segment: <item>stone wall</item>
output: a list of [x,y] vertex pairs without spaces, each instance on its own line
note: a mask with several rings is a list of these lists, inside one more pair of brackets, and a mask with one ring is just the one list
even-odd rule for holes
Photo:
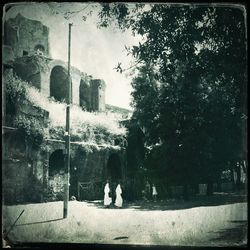
[[[26,140],[24,135],[17,130],[11,130],[5,129],[3,139],[4,143],[3,152],[3,189],[4,203],[13,204],[28,202],[42,202],[48,200],[62,200],[64,188],[64,170],[65,166],[62,165],[61,171],[57,171],[51,176],[49,176],[50,166],[50,158],[53,153],[58,150],[64,151],[65,145],[63,141],[47,141],[47,151],[43,149],[35,147],[30,142]],[[94,148],[90,150],[88,146],[79,145],[72,143],[71,148],[70,183],[70,196],[74,195],[79,200],[94,200],[103,198],[103,188],[107,179],[111,177],[108,168],[107,170],[108,161],[111,155],[116,154],[120,159],[121,164],[120,166],[122,175],[120,179],[113,180],[114,187],[118,181],[125,183],[126,177],[126,155],[125,148]],[[53,189],[53,198],[51,195],[50,190]]]
[[91,104],[90,110],[96,111],[95,110],[101,111],[105,111],[105,90],[106,86],[104,81],[99,79],[94,79],[92,80],[91,81]]
[[[4,44],[8,46],[8,48],[12,48],[15,60],[14,65],[15,73],[24,80],[30,83],[37,88],[48,97],[53,96],[59,101],[66,100],[68,91],[68,67],[67,63],[60,60],[54,60],[50,58],[49,43],[49,28],[38,21],[28,19],[19,14],[14,18],[7,20],[4,26]],[[105,111],[105,81],[98,79],[93,79],[85,73],[72,66],[70,71],[72,86],[72,103],[80,106],[89,111]],[[54,94],[52,89],[61,90],[61,93]]]
[[[122,147],[95,147],[87,145],[81,145],[72,142],[71,145],[70,185],[70,196],[75,196],[79,200],[85,200],[102,199],[103,193],[103,188],[107,179],[110,178],[110,173],[108,167],[108,163],[110,156],[115,154],[120,160],[121,164],[120,166],[122,174],[120,180],[113,180],[115,186],[117,181],[125,182],[126,176],[126,149]],[[50,150],[47,156],[47,165],[48,167],[47,172],[48,174],[50,167],[48,163],[51,156],[55,151],[62,149],[64,150],[64,142],[62,141],[52,142],[54,141],[48,141],[48,143]],[[48,179],[43,181],[47,183],[47,187],[49,190],[49,184],[52,179],[57,182],[59,180],[59,176],[57,173],[55,177],[51,177],[47,174],[44,177]],[[63,187],[63,171],[61,174],[61,184],[57,183]]]
[[[53,96],[57,100],[61,101],[67,99],[68,87],[68,81],[67,64],[60,60],[55,60],[37,55],[32,56],[25,56],[18,58],[14,61],[14,70],[17,75],[21,78],[29,83],[33,86],[37,88],[47,97]],[[99,79],[93,79],[85,73],[82,72],[75,67],[71,67],[71,74],[72,94],[71,96],[73,104],[78,105],[84,108],[88,111],[105,111],[105,91],[106,85],[104,81]]]
[[11,46],[13,49],[15,57],[22,57],[23,55],[42,54],[50,57],[49,42],[48,38],[49,32],[49,28],[44,25],[38,21],[28,19],[19,14],[14,18],[10,19],[6,22],[5,29],[5,44]]
[[[61,158],[63,161],[65,149],[65,143],[62,141],[51,140],[43,141],[41,146],[38,146],[23,134],[22,130],[4,126],[3,134],[3,198],[5,203],[13,204],[27,202],[43,202],[55,195],[57,199],[61,199],[60,193],[64,182],[64,166],[52,175],[51,172],[51,156],[56,150],[61,150]],[[30,20],[20,15],[13,19],[9,19],[5,24],[4,31],[4,44],[8,45],[8,49],[7,62],[4,61],[5,67],[9,65],[10,52],[11,47],[14,55],[13,62],[13,70],[19,77],[38,89],[48,98],[52,95],[53,89],[65,89],[58,94],[53,96],[61,101],[66,99],[67,90],[65,85],[68,83],[67,78],[67,66],[66,62],[49,58],[48,28],[37,21]],[[76,196],[79,200],[92,199],[102,199],[103,193],[103,188],[107,179],[112,179],[111,185],[115,186],[118,181],[125,182],[127,172],[126,165],[126,149],[124,145],[120,145],[106,147],[85,145],[71,143],[71,150],[70,189],[70,195]],[[71,66],[72,100],[73,104],[79,105],[89,111],[105,111],[105,81],[98,79],[94,79],[76,68]],[[37,119],[45,128],[48,121],[48,112],[39,108],[34,106],[26,100],[17,105],[16,113],[10,114],[12,120],[19,114]],[[5,117],[5,109],[2,116]],[[64,165],[61,160],[59,164]],[[51,185],[53,186],[51,195]],[[56,165],[55,159],[53,164]],[[59,189],[55,188],[56,184]],[[7,121],[6,125],[9,126]]]
[[3,184],[2,186],[3,190],[3,199],[5,203],[13,204],[27,202],[38,202],[42,201],[43,197],[43,168],[42,164],[44,155],[38,150],[33,148],[27,141],[24,135],[17,130],[5,128],[3,132],[3,159],[2,163],[3,177],[2,176]]

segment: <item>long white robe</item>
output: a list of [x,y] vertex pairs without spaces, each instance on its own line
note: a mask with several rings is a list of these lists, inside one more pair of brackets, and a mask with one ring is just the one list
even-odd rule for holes
[[104,204],[105,206],[109,206],[112,202],[112,198],[110,196],[109,198],[110,187],[109,189],[109,185],[108,182],[105,186],[104,191]]
[[115,205],[118,207],[122,207],[123,200],[121,196],[122,192],[122,190],[120,184],[118,184],[116,188],[116,196]]
[[155,186],[153,184],[152,191],[152,195],[157,195],[158,194]]

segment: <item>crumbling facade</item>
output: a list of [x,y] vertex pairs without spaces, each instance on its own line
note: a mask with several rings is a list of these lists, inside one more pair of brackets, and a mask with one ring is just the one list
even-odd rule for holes
[[[45,148],[40,148],[33,145],[32,141],[28,141],[22,133],[16,129],[5,127],[3,131],[3,141],[4,141],[2,162],[3,166],[3,198],[5,203],[9,204],[13,204],[25,202],[41,202],[55,200],[62,200],[64,192],[64,158],[65,146],[63,141],[47,141]],[[103,188],[107,179],[111,179],[113,193],[118,180],[119,182],[126,183],[126,149],[118,146],[109,148],[100,146],[95,148],[89,148],[88,145],[81,145],[77,143],[71,143],[70,185],[70,197],[74,196],[79,200],[84,200],[103,199]]]
[[[62,200],[64,180],[64,167],[65,146],[64,141],[56,140],[44,140],[41,146],[35,145],[34,141],[27,139],[20,129],[11,127],[5,119],[6,106],[9,103],[4,103],[3,117],[4,121],[3,134],[3,180],[4,202],[11,204],[22,202],[42,202],[53,199]],[[4,70],[6,74],[15,74],[36,88],[47,97],[52,97],[62,103],[67,100],[69,82],[66,62],[50,58],[49,39],[48,41],[49,29],[40,22],[27,19],[19,14],[13,19],[9,19],[5,24],[4,30],[5,34],[4,41]],[[85,144],[71,142],[71,151],[70,188],[70,196],[74,196],[79,200],[102,199],[104,185],[107,179],[111,180],[114,186],[119,181],[125,183],[126,175],[126,144],[115,141],[113,145],[105,146],[97,145],[95,147]],[[98,79],[94,79],[76,68],[71,66],[71,73],[72,103],[81,106],[84,110],[99,112],[105,111],[105,81]],[[19,102],[13,113],[9,113],[11,120],[21,114],[27,118],[32,117],[36,119],[46,128],[50,113],[27,102]]]
[[36,54],[42,55],[50,57],[49,41],[48,38],[49,32],[49,28],[42,24],[41,22],[33,20],[32,21],[24,17],[20,13],[14,18],[9,20],[5,23],[4,30],[4,36],[5,44],[12,47],[15,57],[19,57]]
[[9,19],[5,24],[5,32],[4,43],[13,49],[14,57],[16,58],[14,64],[14,70],[16,74],[29,83],[40,90],[45,96],[54,98],[59,101],[66,101],[67,99],[68,88],[71,83],[72,94],[71,98],[73,104],[81,106],[84,109],[88,111],[96,111],[98,112],[105,111],[105,91],[106,85],[104,81],[100,79],[92,79],[92,77],[72,66],[70,72],[71,77],[68,80],[68,67],[67,63],[60,60],[55,60],[50,58],[49,41],[49,29],[40,22],[28,19],[19,14],[15,18]]

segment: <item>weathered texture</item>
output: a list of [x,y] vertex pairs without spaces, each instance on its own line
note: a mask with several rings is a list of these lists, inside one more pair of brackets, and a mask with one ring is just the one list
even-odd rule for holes
[[[48,97],[53,96],[56,100],[61,101],[67,100],[68,86],[68,79],[67,64],[60,60],[55,60],[37,55],[32,56],[25,56],[21,58],[17,58],[14,63],[14,70],[17,75],[21,78],[26,81],[33,86],[39,89],[44,95]],[[104,81],[99,79],[91,79],[87,74],[82,72],[75,67],[71,67],[72,96],[72,103],[80,106],[84,108],[88,111],[105,111],[105,90],[106,86]]]
[[[38,202],[53,199],[63,199],[62,193],[64,182],[64,162],[65,143],[61,141],[47,141],[43,140],[42,145],[38,147],[34,142],[19,129],[15,130],[4,127],[3,136],[3,178],[4,202],[11,204],[25,202]],[[68,90],[68,80],[67,63],[60,60],[51,59],[49,52],[48,28],[39,22],[25,18],[20,15],[13,19],[9,19],[5,24],[4,43],[8,45],[5,66],[13,61],[14,72],[21,78],[40,90],[46,97],[53,97],[60,101],[66,101]],[[126,182],[126,145],[121,142],[116,142],[116,146],[104,147],[98,146],[82,145],[71,143],[70,195],[76,196],[78,200],[89,199],[101,199],[103,195],[103,188],[107,179],[112,180],[111,187],[115,187],[118,181]],[[78,105],[89,111],[105,111],[105,81],[98,79],[94,79],[76,68],[71,66],[72,103]],[[35,118],[43,127],[47,126],[49,113],[33,105],[25,99],[16,104],[15,112],[8,115],[12,121],[19,115]],[[52,155],[57,151],[58,156],[53,159]]]
[[19,14],[14,18],[10,19],[6,22],[5,29],[5,44],[11,46],[14,51],[15,57],[22,57],[23,55],[42,54],[50,57],[48,33],[49,35],[49,28],[44,25],[38,21],[28,19]]
[[[67,95],[69,82],[68,79],[68,67],[67,63],[60,60],[55,60],[50,58],[49,47],[49,29],[40,22],[28,19],[19,14],[14,18],[8,20],[5,24],[4,44],[8,45],[8,48],[12,48],[14,57],[15,57],[14,66],[15,73],[24,80],[37,88],[47,97],[53,96],[57,101],[66,101],[68,97]],[[72,103],[80,106],[88,111],[105,111],[105,81],[98,79],[93,79],[86,74],[74,67],[71,67],[71,72],[72,96],[71,94]]]
[[11,46],[4,45],[3,48],[2,52],[3,50],[2,60],[4,67],[13,67],[14,58],[14,54]]
[[[119,167],[122,174],[120,180],[124,182],[126,178],[126,149],[121,147],[121,148],[98,148],[89,149],[89,146],[85,146],[72,143],[71,146],[71,158],[70,181],[70,196],[74,195],[77,199],[82,200],[101,199],[103,194],[103,188],[107,179],[111,179],[111,174],[108,168],[108,162],[111,155],[115,154],[119,158],[121,163]],[[64,148],[64,144],[61,142],[52,142],[48,141],[48,145],[50,146],[50,150],[48,154],[47,162],[49,162],[50,156],[56,151]],[[59,186],[63,187],[63,178],[61,178],[61,183],[56,182]],[[55,177],[58,179],[53,181],[59,181],[59,177],[56,172]],[[54,179],[53,175],[49,178],[47,174],[47,178]],[[48,171],[50,171],[51,166],[48,166]],[[49,179],[44,181],[49,184]],[[117,179],[112,180],[117,183],[118,179]]]

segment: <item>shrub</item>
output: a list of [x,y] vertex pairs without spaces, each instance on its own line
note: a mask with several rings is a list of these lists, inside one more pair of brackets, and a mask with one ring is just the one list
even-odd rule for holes
[[24,83],[21,79],[14,75],[9,74],[7,75],[6,75],[4,79],[5,89],[6,114],[16,114],[16,110],[17,106],[20,101],[25,99],[27,94],[26,89]]
[[45,135],[45,131],[44,128],[39,122],[36,118],[31,117],[27,117],[24,115],[19,115],[15,117],[14,122],[14,126],[18,127],[19,130],[30,140],[36,145],[40,145],[43,141]]
[[[110,113],[96,113],[83,111],[78,105],[71,105],[70,122],[70,132],[72,141],[85,142],[96,144],[113,144],[115,139],[123,136],[127,133],[125,127],[120,126],[119,121],[116,114]],[[21,101],[27,100],[34,105],[49,112],[49,136],[53,139],[57,139],[64,140],[65,127],[66,121],[66,104],[57,101],[53,98],[48,98],[37,89],[27,84],[28,83],[15,76],[7,75],[5,80],[6,88],[6,93],[7,107],[12,108],[17,106],[15,105],[21,105]],[[26,117],[23,115],[19,115],[15,118],[13,126],[16,126],[20,129],[37,145],[41,144],[46,135],[45,129],[39,123],[36,118]],[[15,110],[12,110],[12,114],[16,115]]]

